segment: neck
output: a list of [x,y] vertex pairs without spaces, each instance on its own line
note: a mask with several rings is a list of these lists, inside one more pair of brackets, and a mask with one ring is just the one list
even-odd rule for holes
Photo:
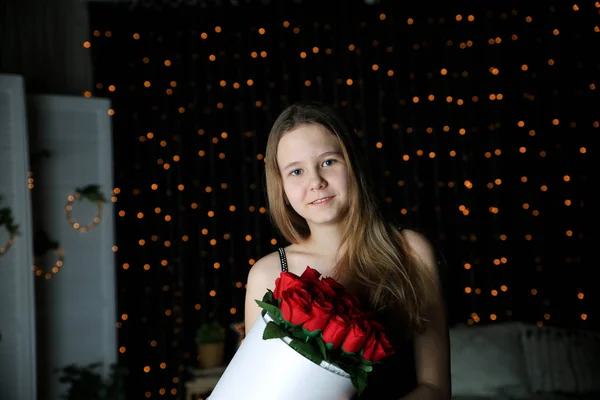
[[310,226],[311,233],[304,243],[305,246],[315,253],[320,255],[337,257],[340,245],[341,234],[339,225],[331,225],[329,226]]

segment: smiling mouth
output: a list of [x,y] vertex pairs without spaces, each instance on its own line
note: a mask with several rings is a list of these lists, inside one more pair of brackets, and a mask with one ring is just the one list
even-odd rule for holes
[[325,197],[314,201],[308,204],[320,204],[328,201],[334,197],[336,196],[328,196],[330,197]]

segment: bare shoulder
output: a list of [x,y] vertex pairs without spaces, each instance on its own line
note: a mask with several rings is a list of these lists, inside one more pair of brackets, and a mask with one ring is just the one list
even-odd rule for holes
[[260,313],[260,309],[256,303],[256,300],[261,300],[268,289],[274,290],[275,282],[281,271],[280,262],[278,252],[273,252],[259,259],[250,269],[247,280],[245,304],[245,331],[248,332]]
[[408,229],[403,229],[402,232],[403,237],[407,244],[413,256],[419,260],[424,265],[431,268],[436,268],[437,262],[434,249],[432,244],[426,236],[416,231]]
[[275,251],[259,259],[250,269],[248,277],[248,285],[260,290],[273,289],[275,282],[281,271],[281,267],[279,253]]

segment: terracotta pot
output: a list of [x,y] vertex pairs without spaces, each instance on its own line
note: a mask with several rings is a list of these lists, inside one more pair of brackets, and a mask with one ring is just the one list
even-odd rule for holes
[[224,342],[218,343],[205,343],[198,345],[198,353],[197,357],[199,364],[199,368],[205,369],[217,367],[222,366],[224,361]]

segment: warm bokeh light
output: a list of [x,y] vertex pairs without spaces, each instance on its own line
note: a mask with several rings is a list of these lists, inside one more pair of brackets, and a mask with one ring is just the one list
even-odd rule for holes
[[[217,316],[228,323],[243,321],[247,272],[263,256],[289,244],[270,225],[271,214],[265,190],[266,136],[280,106],[298,98],[327,98],[351,118],[356,135],[367,150],[386,206],[404,226],[421,228],[439,245],[458,305],[451,316],[470,325],[504,322],[525,314],[532,324],[587,326],[598,323],[590,303],[596,299],[583,265],[590,262],[578,253],[592,234],[583,223],[593,208],[587,193],[598,186],[591,176],[596,149],[590,142],[600,127],[592,106],[598,101],[598,84],[591,54],[565,53],[563,49],[596,42],[600,29],[591,17],[571,26],[576,14],[597,17],[599,6],[569,5],[564,10],[551,6],[494,8],[485,3],[462,8],[452,4],[442,9],[413,13],[392,2],[342,18],[313,18],[308,23],[292,12],[284,15],[274,8],[275,18],[250,13],[234,24],[226,15],[192,23],[180,20],[175,31],[168,30],[169,15],[164,13],[164,23],[149,27],[133,20],[119,26],[119,18],[95,18],[89,41],[82,42],[86,53],[96,54],[96,81],[77,93],[87,99],[107,97],[112,101],[109,113],[115,128],[115,188],[107,192],[109,204],[115,208],[117,240],[106,247],[116,255],[122,301],[115,323],[119,330],[119,358],[127,361],[141,353],[131,372],[142,378],[137,396],[152,399],[182,397],[181,372],[197,365],[193,331],[201,322]],[[87,221],[72,220],[72,227],[86,234]],[[73,196],[69,215],[84,211]],[[475,29],[493,20],[497,31]],[[548,289],[555,276],[566,276],[559,286]],[[33,191],[40,181],[37,175],[26,182]],[[34,271],[42,279],[54,271]]]

